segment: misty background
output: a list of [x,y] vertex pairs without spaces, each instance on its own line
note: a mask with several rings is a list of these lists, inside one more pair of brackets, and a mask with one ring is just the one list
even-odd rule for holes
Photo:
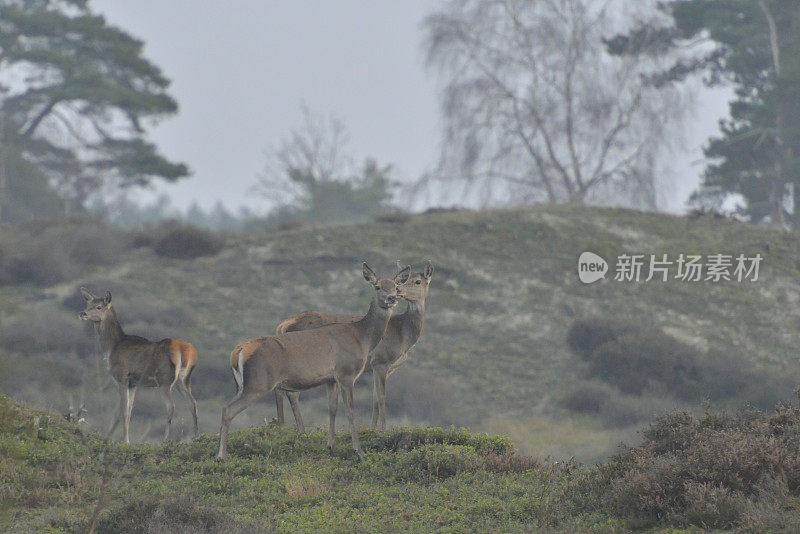
[[[261,214],[272,205],[269,199],[252,195],[256,177],[264,170],[266,150],[279,145],[282,138],[302,121],[301,104],[318,113],[334,114],[343,120],[352,135],[350,147],[358,157],[371,157],[394,166],[394,179],[409,185],[436,168],[441,144],[441,127],[438,97],[442,87],[435,73],[425,68],[420,25],[433,6],[430,2],[411,0],[403,2],[292,3],[239,1],[223,4],[142,0],[134,3],[99,0],[92,4],[112,22],[145,41],[145,55],[162,68],[172,82],[170,90],[180,104],[180,113],[150,130],[152,139],[170,156],[189,163],[194,175],[175,184],[155,183],[150,190],[132,195],[146,203],[165,193],[173,205],[184,210],[195,203],[208,210],[220,201],[233,213],[243,206]],[[697,87],[691,120],[686,124],[681,144],[677,149],[668,183],[664,184],[661,210],[676,212],[684,211],[689,194],[697,187],[702,169],[702,145],[718,128],[718,120],[726,113],[731,90]],[[417,196],[410,205],[415,210],[439,203],[434,197]]]
[[[800,382],[800,14],[797,0],[461,0],[386,2],[232,2],[73,0],[0,0],[0,480],[0,529],[93,531],[173,530],[168,515],[195,531],[230,531],[227,514],[276,529],[393,530],[435,525],[454,530],[618,529],[663,526],[782,531],[800,523],[800,410],[792,393]],[[273,427],[273,395],[236,416],[229,466],[210,462],[223,409],[238,392],[230,367],[231,349],[305,310],[356,315],[369,309],[371,289],[361,272],[364,259],[384,278],[408,264],[430,283],[422,335],[386,383],[387,430],[364,434],[370,461],[352,465],[343,409],[334,457],[324,451],[322,430],[329,419],[324,387],[302,391],[300,405],[309,436]],[[108,431],[120,392],[94,326],[78,316],[99,306],[82,288],[110,303],[125,333],[153,340],[180,339],[195,346],[199,360],[190,378],[199,413],[197,440],[186,399],[172,413],[145,376],[131,415],[131,446],[109,442],[98,455],[99,433]],[[589,250],[623,271],[635,254],[644,271],[638,281],[619,275],[584,285],[578,277],[579,257]],[[356,428],[371,422],[374,378],[369,371],[355,381]],[[746,257],[759,275],[737,277],[735,267]],[[175,445],[139,447],[165,439],[173,415]],[[393,313],[402,314],[413,305],[401,301]]]
[[[717,11],[701,0],[629,3],[618,0],[473,1],[329,4],[236,2],[222,5],[154,1],[0,0],[0,356],[0,385],[6,394],[63,411],[87,407],[86,424],[99,429],[113,407],[114,389],[89,327],[78,321],[81,285],[100,295],[109,290],[125,331],[152,339],[176,337],[195,343],[202,357],[195,378],[203,431],[212,432],[232,387],[227,355],[242,340],[272,332],[279,322],[303,310],[360,312],[366,288],[357,270],[365,258],[383,275],[398,262],[436,265],[425,335],[390,383],[390,424],[461,425],[512,435],[523,450],[598,458],[612,451],[620,435],[631,436],[657,412],[676,407],[696,410],[706,398],[731,408],[746,402],[769,408],[796,384],[795,312],[774,313],[800,301],[796,280],[800,219],[800,41],[792,25],[799,15],[788,2],[728,3]],[[763,255],[764,269],[758,284],[580,284],[574,275],[576,258],[589,249],[608,259],[626,253]],[[137,437],[157,437],[163,408],[153,395],[141,395]],[[318,392],[307,393],[309,424],[325,419]],[[272,408],[240,418],[243,427],[271,418]],[[358,406],[369,409],[369,380],[359,381]]]

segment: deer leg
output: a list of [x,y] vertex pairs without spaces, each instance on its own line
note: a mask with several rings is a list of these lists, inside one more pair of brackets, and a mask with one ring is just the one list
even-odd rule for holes
[[266,391],[244,391],[232,401],[223,409],[221,421],[219,450],[217,455],[217,459],[225,459],[227,455],[227,438],[231,421],[240,413],[252,404],[257,401],[270,391]]
[[379,415],[378,388],[378,373],[376,369],[373,369],[373,410],[371,428],[377,428],[378,421]]
[[387,369],[383,368],[375,371],[377,389],[378,397],[377,401],[379,406],[379,416],[380,430],[385,431],[386,427],[386,381],[388,377]]
[[328,393],[329,421],[329,433],[327,447],[332,453],[334,449],[335,429],[335,421],[338,404],[338,382],[332,382],[327,385]]
[[237,386],[237,395],[241,395],[243,386],[241,377],[240,372],[232,368],[231,369],[232,373]]
[[277,389],[276,389],[274,393],[275,397],[276,409],[277,417],[276,415],[277,424],[280,426],[284,426],[285,423],[284,410],[283,393]]
[[298,432],[304,435],[305,431],[304,424],[302,418],[299,408],[299,393],[295,392],[286,392],[285,395],[289,399],[295,420]]
[[130,444],[129,431],[130,421],[132,413],[136,391],[137,388],[135,387],[128,387],[126,391],[126,402],[125,415],[123,424],[124,438],[125,443]]
[[191,391],[191,384],[190,379],[188,376],[182,384],[185,392],[186,392],[191,403],[194,428],[194,437],[197,437],[199,433],[198,424],[198,416],[197,403]]
[[165,443],[169,440],[172,432],[172,420],[174,415],[175,405],[171,393],[172,385],[166,387],[162,387],[160,392],[166,406],[167,414],[167,419],[164,438]]
[[342,392],[342,396],[346,409],[349,422],[352,441],[354,450],[362,460],[365,456],[361,448],[360,442],[358,434],[358,429],[355,420],[353,394],[354,381],[349,380],[340,384]]
[[110,438],[124,416],[125,404],[125,399],[127,388],[124,384],[118,384],[118,389],[119,395],[117,409],[116,408],[114,419],[107,434],[107,438],[111,439]]

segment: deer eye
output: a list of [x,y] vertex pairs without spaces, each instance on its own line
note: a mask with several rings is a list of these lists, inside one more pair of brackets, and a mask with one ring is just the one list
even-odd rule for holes
[[416,280],[415,283],[416,285],[420,285],[421,284],[421,280]]
[[102,308],[103,307],[99,305],[97,306],[96,307],[97,310],[101,310]]

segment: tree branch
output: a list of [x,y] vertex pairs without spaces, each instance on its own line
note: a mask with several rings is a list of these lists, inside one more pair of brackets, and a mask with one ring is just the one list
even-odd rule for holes
[[59,99],[52,99],[43,108],[22,131],[19,135],[23,138],[29,139],[41,123],[59,102]]
[[774,18],[763,0],[758,0],[758,4],[765,16],[768,25],[770,36],[770,42],[773,61],[773,65],[777,75],[781,75],[780,51],[778,37],[777,26]]

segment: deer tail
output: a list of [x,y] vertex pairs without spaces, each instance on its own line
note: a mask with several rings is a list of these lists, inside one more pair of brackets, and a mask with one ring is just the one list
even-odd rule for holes
[[277,326],[276,331],[276,335],[280,335],[289,331],[289,328],[294,325],[296,321],[296,317],[292,317],[283,321]]
[[181,374],[185,369],[183,366],[183,352],[181,344],[178,340],[172,339],[170,342],[170,357],[175,369],[173,379],[170,385],[170,390],[181,380]]
[[[232,363],[231,368],[233,375],[237,385],[237,391],[240,396],[243,389],[243,374],[244,356],[242,352],[243,347],[238,344],[231,354],[230,360]],[[236,362],[236,366],[234,366],[232,362]]]

